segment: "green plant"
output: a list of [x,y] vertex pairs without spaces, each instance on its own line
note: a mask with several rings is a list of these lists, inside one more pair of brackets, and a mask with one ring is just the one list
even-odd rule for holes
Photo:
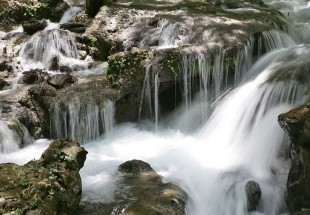
[[15,209],[14,215],[23,215],[23,211],[21,209],[17,209],[16,211]]
[[97,42],[97,38],[93,36],[90,36],[90,46],[93,47],[95,46]]
[[48,191],[49,195],[54,195],[55,193],[55,192],[52,188]]
[[67,156],[64,156],[63,160],[69,162],[67,163],[71,163],[73,160],[73,158],[71,156],[65,155]]
[[38,2],[34,0],[28,0],[28,7],[27,7],[25,12],[24,15],[25,16],[30,18],[30,22],[32,20],[36,20],[38,15],[38,11],[42,9],[43,7],[44,9],[48,8],[49,5],[46,3]]
[[31,209],[33,209],[37,207],[37,200],[34,198],[33,198],[29,200],[29,204]]
[[29,179],[27,177],[23,177],[25,178],[22,178],[19,184],[21,186],[25,188],[27,188],[29,185]]
[[114,73],[108,73],[107,76],[108,79],[113,86],[117,85],[118,84],[117,79],[117,75]]
[[48,176],[49,181],[50,180],[56,180],[57,178],[57,176],[52,173]]

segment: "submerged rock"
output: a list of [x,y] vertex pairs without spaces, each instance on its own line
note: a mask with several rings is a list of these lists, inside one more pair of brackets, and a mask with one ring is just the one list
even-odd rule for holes
[[288,134],[291,140],[290,152],[292,163],[289,173],[287,183],[287,192],[286,201],[290,211],[293,214],[309,214],[310,208],[310,188],[309,184],[310,180],[310,105],[304,105],[288,112],[280,115],[278,120],[281,126]]
[[261,197],[261,191],[260,187],[258,183],[254,181],[251,181],[247,182],[245,189],[247,197],[247,201],[248,211],[252,211],[256,210],[256,208]]
[[186,193],[179,187],[171,183],[162,183],[163,178],[155,172],[149,164],[140,160],[132,160],[124,163],[119,166],[118,170],[124,173],[114,197],[115,202],[108,204],[101,204],[95,209],[90,209],[92,206],[84,202],[82,205],[83,208],[81,214],[88,209],[88,213],[91,215],[125,214],[123,215],[159,215],[157,214],[166,215],[184,215],[186,203],[188,198]]
[[123,173],[133,174],[137,174],[145,172],[154,172],[154,171],[151,166],[147,163],[143,161],[139,160],[132,160],[124,163],[119,166],[118,170]]
[[76,142],[70,141],[54,141],[42,155],[40,159],[31,161],[23,166],[10,163],[4,164],[0,164],[0,182],[1,186],[0,195],[0,214],[34,214],[38,215],[55,214],[70,215],[75,213],[81,197],[82,190],[81,179],[78,171],[83,167],[86,157],[87,151]]

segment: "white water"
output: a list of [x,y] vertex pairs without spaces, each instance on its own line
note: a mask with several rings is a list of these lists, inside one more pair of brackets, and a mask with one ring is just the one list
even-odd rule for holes
[[53,138],[60,138],[64,139],[69,138],[77,141],[81,143],[85,143],[86,141],[95,140],[99,138],[101,134],[105,132],[107,135],[113,131],[114,121],[114,114],[115,110],[114,103],[109,100],[103,105],[97,103],[95,99],[89,98],[84,98],[80,99],[76,98],[71,101],[66,100],[64,105],[63,101],[56,103],[54,109],[51,113],[51,134]]
[[[303,94],[308,84],[297,83],[292,72],[288,70],[288,78],[277,80],[271,79],[277,72],[278,65],[282,64],[294,57],[296,65],[308,63],[304,59],[309,59],[309,46],[298,46],[293,48],[283,49],[268,55],[256,63],[250,71],[243,70],[249,72],[248,76],[242,73],[237,75],[236,86],[241,80],[245,80],[240,86],[224,95],[221,87],[215,87],[212,91],[216,96],[215,101],[212,105],[214,110],[210,118],[202,127],[192,134],[183,134],[181,131],[158,127],[157,132],[140,129],[137,125],[130,124],[115,128],[104,138],[95,142],[88,142],[85,146],[89,153],[84,167],[81,171],[83,183],[83,200],[95,202],[113,202],[113,192],[116,188],[117,167],[120,163],[132,159],[141,159],[151,164],[157,172],[165,176],[164,182],[171,181],[178,184],[189,194],[190,200],[187,206],[187,214],[196,215],[249,215],[256,215],[260,214],[271,215],[285,214],[284,195],[289,162],[283,158],[279,157],[279,151],[286,147],[285,135],[277,123],[277,115],[287,111],[297,104],[303,102]],[[37,145],[28,147],[13,154],[5,155],[0,157],[0,162],[14,161],[22,164],[33,158],[37,158],[47,146],[45,142]],[[256,212],[247,212],[246,208],[245,183],[250,180],[255,180],[260,184],[262,191],[262,197]],[[186,112],[181,111],[176,118],[182,118],[185,113],[192,113],[201,111],[189,98]],[[221,60],[219,56],[217,67],[222,68]],[[180,121],[191,126],[188,120]],[[200,65],[207,65],[201,59]],[[241,59],[250,55],[242,54]],[[151,88],[147,83],[144,88]],[[222,76],[217,79],[220,83]],[[239,63],[239,68],[244,65]],[[153,97],[149,95],[149,100]]]
[[10,153],[18,150],[19,148],[19,144],[15,137],[14,139],[14,134],[12,130],[7,126],[5,122],[1,121],[0,122],[0,154],[3,153]]
[[82,60],[79,59],[79,55],[77,47],[77,43],[75,39],[76,35],[67,30],[60,30],[58,25],[69,22],[72,17],[82,10],[82,7],[75,6],[73,5],[65,12],[59,23],[53,23],[48,21],[48,26],[43,30],[38,32],[31,37],[31,39],[24,43],[19,53],[19,57],[17,59],[21,64],[19,69],[21,72],[39,68],[45,70],[51,74],[62,72],[72,72],[72,74],[80,78],[96,75],[101,75],[105,74],[104,68],[104,63],[100,62],[96,63],[92,61]]

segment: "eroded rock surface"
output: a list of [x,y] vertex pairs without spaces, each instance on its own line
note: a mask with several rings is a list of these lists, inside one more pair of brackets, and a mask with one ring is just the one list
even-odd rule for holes
[[292,110],[279,116],[279,122],[281,126],[288,134],[291,140],[290,153],[292,161],[292,165],[289,172],[287,184],[287,196],[286,201],[291,213],[294,214],[310,214],[310,189],[309,185],[310,179],[310,105],[305,105],[298,108]]
[[29,215],[34,214],[38,215],[57,214],[67,215],[74,214],[80,201],[82,190],[81,179],[78,171],[83,167],[86,157],[87,151],[76,142],[70,141],[54,141],[42,155],[40,159],[31,161],[23,166],[10,163],[4,164],[0,164],[0,214],[12,214]]

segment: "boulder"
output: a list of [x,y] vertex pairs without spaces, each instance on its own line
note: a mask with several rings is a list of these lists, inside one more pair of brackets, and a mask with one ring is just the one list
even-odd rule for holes
[[145,172],[154,172],[154,171],[151,166],[147,163],[143,161],[139,160],[130,160],[132,161],[128,161],[122,164],[118,167],[118,170],[123,173],[130,174],[137,174]]
[[57,89],[61,89],[62,88],[67,84],[72,84],[76,82],[77,80],[76,78],[68,74],[57,74],[55,75],[54,75],[47,80],[48,83]]
[[87,14],[92,17],[94,17],[98,12],[103,5],[106,5],[112,2],[114,0],[102,0],[100,1],[96,0],[86,0],[86,6]]
[[289,209],[292,214],[309,214],[310,208],[310,189],[309,185],[310,177],[310,105],[304,105],[285,113],[280,115],[278,119],[281,126],[288,134],[291,140],[290,149],[289,147],[292,164],[290,169],[287,182],[287,192],[286,201]]
[[245,192],[246,190],[247,202],[247,207],[248,211],[252,211],[256,210],[256,208],[258,204],[261,197],[261,191],[260,187],[258,183],[254,181],[250,181],[246,183]]
[[58,22],[62,16],[64,12],[69,6],[67,1],[61,0],[42,0],[38,1],[18,0],[9,0],[5,1],[1,1],[0,6],[0,11],[2,12],[0,15],[0,27],[8,31],[13,29],[16,24],[19,24],[25,21],[31,21],[43,19],[47,19]]
[[9,83],[2,78],[0,78],[0,89],[1,91],[4,87],[9,86]]
[[24,22],[22,24],[22,28],[23,26],[24,32],[25,32],[30,35],[31,35],[37,32],[38,31],[45,29],[47,26],[47,21],[44,19],[40,20],[39,20]]
[[42,70],[40,69],[34,69],[29,71],[23,72],[24,76],[23,75],[22,82],[25,84],[29,84],[40,83],[44,81],[45,80],[45,76],[48,76],[48,74]]
[[0,195],[0,214],[34,214],[38,215],[57,214],[69,215],[74,214],[80,201],[82,190],[82,186],[79,171],[83,166],[86,158],[87,151],[76,142],[70,141],[63,141],[59,140],[51,143],[46,151],[42,155],[40,159],[31,161],[23,166],[10,163],[0,164],[0,182],[1,186]]
[[118,170],[123,173],[123,180],[119,183],[119,187],[114,197],[115,201],[109,204],[100,205],[90,210],[90,205],[86,203],[82,203],[82,215],[84,211],[88,211],[90,215],[109,214],[140,215],[155,215],[159,214],[164,215],[184,215],[186,203],[188,198],[186,193],[181,188],[174,184],[170,183],[162,183],[162,177],[156,173],[148,163],[140,160],[132,160],[124,163],[119,166]]
[[85,24],[76,22],[70,22],[62,24],[61,23],[60,28],[63,29],[68,30],[72,32],[78,33],[82,33],[85,32],[86,28]]
[[[164,1],[166,2],[132,0],[130,4],[126,4],[122,1],[111,2],[108,6],[102,1],[88,0],[86,4],[88,8],[88,14],[93,16],[97,13],[93,21],[86,31],[86,35],[96,37],[98,46],[95,47],[99,50],[93,54],[94,59],[104,61],[110,55],[122,51],[128,51],[135,47],[145,48],[169,45],[172,46],[191,46],[196,47],[200,50],[204,50],[208,49],[209,54],[215,48],[224,47],[228,50],[245,45],[254,34],[259,34],[266,31],[285,28],[286,24],[282,15],[278,12],[267,7],[262,1],[246,0],[241,2],[229,1],[222,1],[222,4],[212,4],[212,1]],[[231,7],[230,2],[233,2],[237,8],[254,8],[259,12],[248,12],[244,15],[230,11]],[[95,6],[95,2],[100,5]],[[165,39],[163,35],[167,36]]]

